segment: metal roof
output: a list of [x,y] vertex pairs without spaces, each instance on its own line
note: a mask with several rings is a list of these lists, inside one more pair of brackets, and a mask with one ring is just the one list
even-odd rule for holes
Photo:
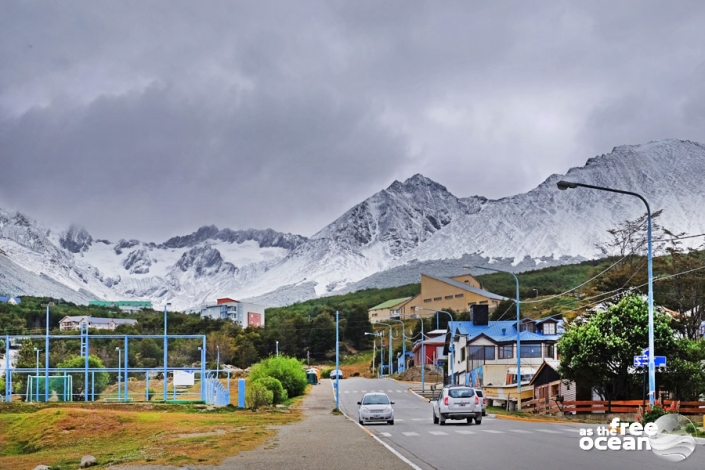
[[413,298],[414,297],[404,297],[406,298],[401,298],[389,300],[384,302],[369,309],[370,310],[375,310],[389,308],[395,306],[399,304],[407,301]]
[[477,288],[461,282],[448,278],[434,276],[426,274],[422,274],[425,276],[467,291],[490,299],[497,300],[508,300],[507,298],[490,292],[482,289]]
[[[459,335],[466,336],[468,343],[480,336],[483,335],[495,342],[514,342],[517,340],[516,321],[512,320],[510,321],[491,321],[486,325],[475,325],[470,321],[457,321],[449,322],[449,329],[455,335]],[[561,335],[545,335],[526,331],[522,331],[519,337],[520,341],[536,341],[540,342],[547,341],[557,341]]]

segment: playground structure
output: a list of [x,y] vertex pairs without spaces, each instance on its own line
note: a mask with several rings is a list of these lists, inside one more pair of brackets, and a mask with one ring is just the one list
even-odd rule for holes
[[[86,324],[81,324],[80,335],[69,334],[49,335],[49,307],[47,307],[47,326],[45,335],[5,335],[6,355],[4,374],[6,386],[0,401],[10,402],[16,397],[31,402],[66,401],[94,401],[98,400],[119,402],[148,401],[158,393],[150,392],[149,382],[151,377],[160,376],[163,381],[162,401],[168,403],[195,401],[220,406],[230,405],[230,370],[206,370],[206,335],[167,335],[166,309],[164,335],[98,334],[90,334]],[[129,367],[129,343],[145,339],[163,339],[164,354],[163,365],[156,367]],[[21,368],[11,367],[10,346],[28,340],[43,340],[44,344],[45,359],[44,366],[40,367],[38,358],[35,368]],[[171,366],[168,362],[168,342],[176,339],[190,339],[200,343],[200,367]],[[51,345],[63,340],[75,340],[80,339],[80,355],[84,360],[84,366],[80,368],[50,367]],[[122,344],[117,368],[90,367],[89,360],[92,340],[119,340]],[[117,393],[96,395],[95,380],[99,373],[115,373],[118,379]],[[145,384],[144,393],[130,392],[130,381],[144,376]],[[18,376],[26,378],[26,393],[13,393],[13,382]],[[73,393],[74,383],[79,377],[83,378],[83,391],[77,395]],[[238,405],[244,408],[244,380],[240,380]],[[225,373],[227,386],[220,382],[220,377]],[[167,390],[171,377],[172,391]],[[178,386],[183,386],[182,391],[178,391]],[[194,386],[198,380],[199,387]]]

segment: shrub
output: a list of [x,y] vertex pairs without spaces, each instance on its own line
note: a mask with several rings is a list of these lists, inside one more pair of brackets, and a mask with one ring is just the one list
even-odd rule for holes
[[321,378],[330,378],[330,375],[332,371],[332,369],[323,369],[321,373]]
[[157,393],[155,389],[150,387],[147,392],[147,401],[150,401],[156,394]]
[[266,376],[267,377],[262,377],[256,380],[256,382],[260,383],[273,393],[273,404],[278,404],[282,403],[287,400],[288,396],[287,391],[283,387],[280,381],[274,377]]
[[265,387],[265,385],[258,381],[255,381],[248,384],[246,392],[246,406],[254,411],[263,406],[271,406],[273,402],[273,393]]
[[273,377],[279,380],[285,390],[289,399],[303,394],[306,388],[308,381],[302,363],[297,359],[284,356],[277,356],[268,358],[253,366],[249,375],[250,381],[255,381],[263,377]]
[[641,415],[637,414],[637,421],[643,425],[654,422],[659,418],[668,413],[661,405],[657,400],[653,406],[653,408],[650,404],[646,406],[646,411]]

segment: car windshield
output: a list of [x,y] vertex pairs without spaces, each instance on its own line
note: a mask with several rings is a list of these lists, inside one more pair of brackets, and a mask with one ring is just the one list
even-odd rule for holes
[[363,404],[365,405],[382,404],[389,404],[389,400],[387,396],[383,395],[372,395],[368,396],[363,397]]
[[474,390],[470,389],[451,389],[448,391],[448,395],[452,398],[466,398],[473,397],[474,395]]

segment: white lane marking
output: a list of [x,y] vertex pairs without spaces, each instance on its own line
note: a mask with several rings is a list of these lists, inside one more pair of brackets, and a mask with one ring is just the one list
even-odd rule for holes
[[562,434],[560,433],[562,432],[553,430],[545,429],[536,429],[536,431],[547,433],[556,434]]
[[400,390],[396,390],[397,393],[402,393],[405,391]]
[[354,391],[351,393],[358,393],[358,391]]
[[429,431],[430,434],[440,436],[444,435],[448,435],[447,433],[440,431]]
[[387,392],[393,392],[393,390],[387,390]]
[[363,393],[364,393],[368,392],[365,390],[360,391]]
[[428,418],[414,418],[411,420],[416,421],[428,421]]
[[395,418],[395,421],[400,422],[404,422],[405,420],[403,419]]
[[531,431],[523,430],[510,430],[511,432],[520,433],[532,433]]
[[568,428],[563,428],[563,430],[571,432],[575,432],[580,433],[581,431],[580,429]]
[[482,432],[498,434],[500,433],[504,433],[503,431],[491,430],[487,430],[483,429]]
[[390,433],[386,432],[382,432],[379,434],[385,437],[391,437],[392,435]]
[[457,430],[456,433],[465,435],[476,434],[474,431],[461,430]]
[[344,391],[344,393],[351,393],[348,391]]
[[415,432],[403,432],[402,434],[406,436],[412,437],[415,436],[419,436],[419,434]]

